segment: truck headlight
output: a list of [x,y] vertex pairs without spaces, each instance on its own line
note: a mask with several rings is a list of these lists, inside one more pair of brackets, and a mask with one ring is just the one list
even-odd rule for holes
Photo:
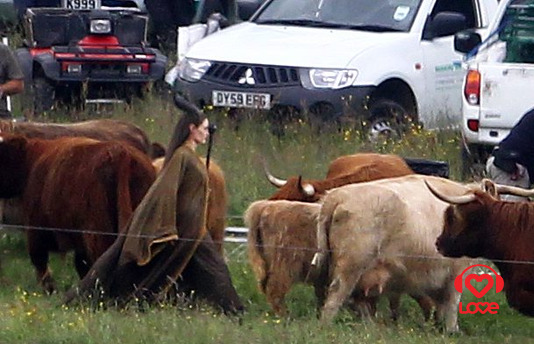
[[201,79],[210,67],[212,63],[210,61],[194,59],[190,58],[184,58],[179,65],[179,74],[180,78],[190,82],[195,82]]
[[351,86],[355,81],[358,74],[358,70],[322,69],[301,69],[300,72],[301,81],[303,86],[308,89],[324,88],[335,89],[339,89]]
[[93,34],[110,34],[111,32],[111,21],[108,19],[92,19],[90,23],[90,33]]

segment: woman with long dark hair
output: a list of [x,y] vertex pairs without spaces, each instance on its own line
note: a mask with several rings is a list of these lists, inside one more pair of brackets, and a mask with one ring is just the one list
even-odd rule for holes
[[204,298],[220,307],[226,312],[236,312],[244,308],[232,284],[229,272],[223,258],[218,252],[206,229],[206,218],[208,191],[208,176],[206,167],[195,152],[198,145],[205,143],[209,136],[209,121],[203,112],[192,106],[185,107],[185,111],[176,126],[165,159],[163,168],[152,186],[134,213],[129,224],[113,244],[96,262],[77,288],[67,292],[66,303],[78,296],[90,294],[98,283],[103,293],[99,294],[113,299],[128,300],[141,297],[147,300],[160,299],[170,293],[192,294]]

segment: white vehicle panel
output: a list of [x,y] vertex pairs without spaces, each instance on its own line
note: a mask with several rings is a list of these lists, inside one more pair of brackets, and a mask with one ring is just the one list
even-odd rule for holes
[[[342,68],[347,66],[351,60],[376,46],[383,45],[390,45],[407,35],[406,33],[378,33],[349,30],[329,30],[314,28],[283,26],[258,25],[250,23],[243,23],[210,35],[193,45],[186,54],[190,58],[196,58],[214,61],[229,61],[241,63],[322,68]],[[229,45],[233,49],[228,49]]]
[[481,83],[480,110],[480,128],[510,128],[518,122],[521,116],[534,106],[534,69],[532,65],[524,64],[500,63],[485,63],[480,65],[480,71],[482,76]]

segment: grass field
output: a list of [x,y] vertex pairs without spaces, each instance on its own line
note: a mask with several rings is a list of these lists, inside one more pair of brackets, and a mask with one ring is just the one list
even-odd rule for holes
[[[518,314],[507,306],[503,294],[488,293],[482,301],[494,301],[500,304],[499,314],[463,314],[459,316],[462,334],[446,335],[423,321],[422,314],[413,300],[407,297],[403,299],[401,319],[396,325],[389,320],[386,300],[381,301],[377,318],[371,321],[355,317],[344,310],[333,325],[321,326],[317,320],[313,292],[309,286],[297,286],[288,297],[290,317],[280,318],[273,315],[264,298],[257,290],[254,277],[248,264],[244,245],[227,244],[225,248],[235,287],[248,309],[241,319],[227,317],[202,304],[164,304],[148,307],[143,304],[132,304],[124,309],[82,306],[66,307],[61,304],[61,293],[50,296],[44,295],[36,283],[33,270],[25,251],[25,242],[20,232],[0,231],[0,343],[267,343],[534,343],[534,320]],[[213,152],[213,156],[225,171],[230,200],[228,213],[232,222],[239,224],[241,214],[251,202],[268,197],[274,191],[263,175],[260,160],[265,158],[272,172],[283,179],[291,175],[302,174],[304,178],[320,178],[325,175],[328,162],[340,155],[365,151],[371,151],[447,161],[451,167],[451,179],[459,180],[459,134],[454,131],[419,131],[412,133],[399,142],[364,143],[361,133],[353,128],[310,127],[304,119],[286,125],[283,136],[273,135],[271,126],[258,114],[249,114],[246,120],[237,123],[223,113],[212,113],[209,118],[218,125]],[[129,108],[115,107],[112,112],[94,109],[69,114],[59,111],[43,120],[58,121],[80,120],[99,116],[108,116],[130,120],[145,129],[152,139],[166,144],[179,114],[167,97],[149,95],[146,100],[136,102]],[[52,256],[52,268],[60,289],[65,291],[77,282],[70,255],[64,258]],[[469,292],[464,292],[463,302],[477,301]]]

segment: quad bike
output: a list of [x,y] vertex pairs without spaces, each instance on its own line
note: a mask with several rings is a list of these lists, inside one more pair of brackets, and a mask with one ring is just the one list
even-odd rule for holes
[[[25,104],[33,115],[39,115],[53,108],[58,102],[78,106],[89,103],[110,102],[129,102],[135,97],[141,96],[150,85],[164,76],[167,59],[159,50],[149,46],[147,38],[148,15],[135,7],[100,7],[100,0],[64,0],[64,8],[28,8],[24,17],[24,47],[17,49],[17,55],[25,76],[28,97]],[[80,10],[80,4],[87,4]]]

